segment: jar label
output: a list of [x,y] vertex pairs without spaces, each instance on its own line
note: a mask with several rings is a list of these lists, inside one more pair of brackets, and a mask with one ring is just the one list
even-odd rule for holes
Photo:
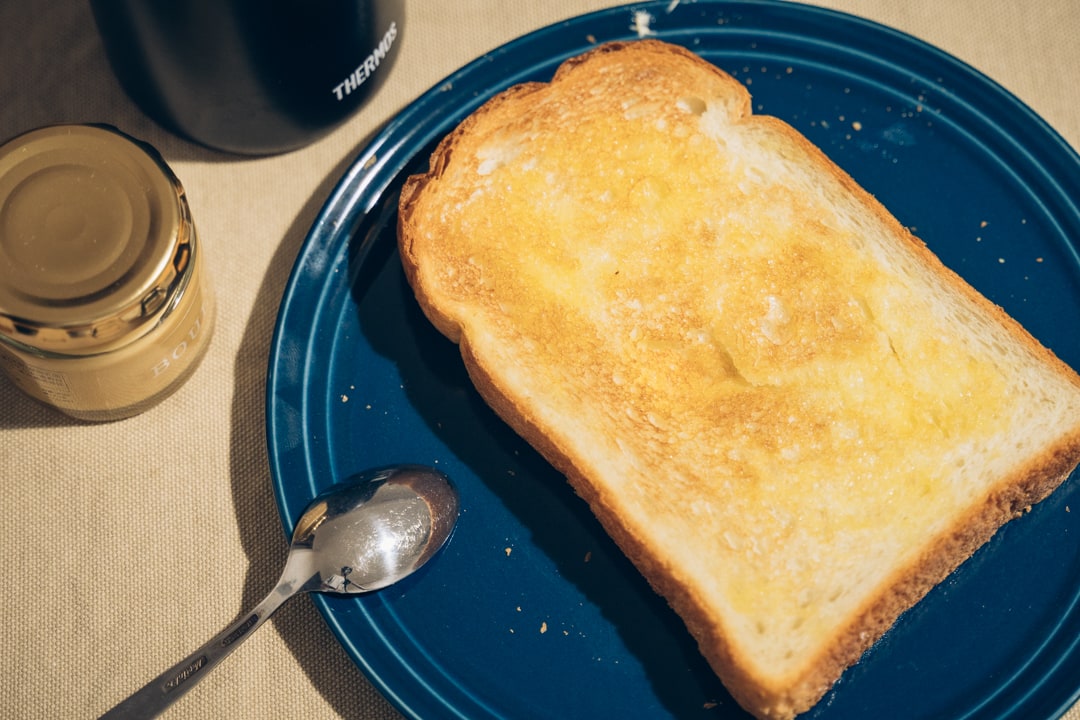
[[76,396],[69,383],[66,375],[62,372],[45,368],[32,366],[15,356],[0,352],[0,364],[15,385],[32,396],[57,405],[68,405],[74,403]]
[[156,363],[151,368],[152,375],[155,379],[165,374],[188,353],[189,346],[194,345],[201,335],[204,316],[204,308],[201,304],[198,314],[187,331],[175,345]]

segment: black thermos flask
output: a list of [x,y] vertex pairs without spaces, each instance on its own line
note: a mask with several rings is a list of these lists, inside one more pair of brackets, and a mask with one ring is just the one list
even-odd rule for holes
[[403,36],[404,0],[90,0],[94,15],[111,66],[125,90],[159,125],[206,146],[239,154],[262,155],[291,151],[320,138],[355,112],[386,81]]

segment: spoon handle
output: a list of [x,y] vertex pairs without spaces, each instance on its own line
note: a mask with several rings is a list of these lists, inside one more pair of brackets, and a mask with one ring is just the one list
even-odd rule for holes
[[158,676],[103,715],[99,720],[122,720],[150,718],[156,717],[200,681],[214,667],[230,654],[242,641],[246,639],[287,600],[298,592],[299,588],[293,582],[281,582],[260,603],[188,656]]

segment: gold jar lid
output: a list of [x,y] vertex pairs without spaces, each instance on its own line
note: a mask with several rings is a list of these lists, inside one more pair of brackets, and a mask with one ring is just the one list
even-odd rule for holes
[[100,352],[129,343],[154,328],[184,286],[195,245],[182,186],[155,150],[111,127],[92,125],[58,125],[27,132],[0,146],[0,340],[40,353],[85,355]]

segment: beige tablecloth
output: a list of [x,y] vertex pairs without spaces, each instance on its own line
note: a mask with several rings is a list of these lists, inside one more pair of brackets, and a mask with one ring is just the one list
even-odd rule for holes
[[[286,548],[269,479],[264,424],[264,382],[270,339],[281,294],[304,235],[335,182],[376,128],[445,75],[488,49],[548,23],[611,4],[605,0],[409,0],[403,51],[390,82],[363,112],[322,141],[289,155],[248,160],[202,149],[165,132],[141,114],[122,92],[109,69],[86,3],[5,0],[0,6],[0,140],[36,126],[58,122],[108,122],[157,146],[187,187],[220,303],[216,336],[201,368],[179,393],[144,415],[106,426],[77,424],[27,398],[0,378],[0,547],[7,570],[0,593],[0,718],[93,718],[223,627],[263,595],[277,578]],[[997,80],[1036,110],[1071,143],[1080,148],[1080,5],[1074,0],[1023,3],[1001,0],[829,0],[821,3],[890,25],[945,49]],[[171,718],[389,718],[397,715],[341,650],[307,597],[289,605],[167,715]],[[1075,707],[1066,717],[1080,720]]]

